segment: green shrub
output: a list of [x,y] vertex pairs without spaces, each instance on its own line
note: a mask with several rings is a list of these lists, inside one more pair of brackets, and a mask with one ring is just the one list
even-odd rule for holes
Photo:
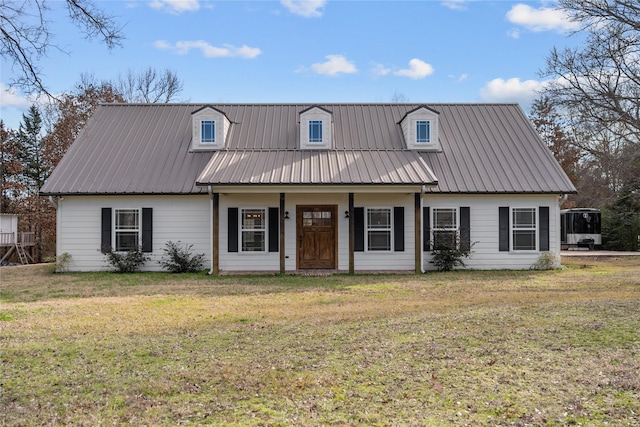
[[193,255],[192,251],[193,245],[191,244],[182,246],[180,241],[176,242],[168,241],[164,250],[164,254],[159,262],[165,269],[173,273],[195,272],[201,270],[204,264],[204,254],[199,254]]
[[465,258],[469,258],[471,254],[471,250],[475,243],[471,244],[469,248],[461,248],[459,235],[456,235],[455,240],[448,242],[441,242],[436,245],[435,244],[431,253],[432,257],[430,263],[434,264],[438,271],[450,271],[457,267],[465,267],[466,265],[463,260]]
[[125,252],[117,252],[112,250],[112,248],[106,248],[105,253],[106,261],[114,268],[117,273],[131,273],[137,271],[149,258],[142,251],[142,247],[138,247]]
[[560,256],[558,254],[551,252],[541,252],[536,262],[529,269],[536,270],[552,270],[561,268]]

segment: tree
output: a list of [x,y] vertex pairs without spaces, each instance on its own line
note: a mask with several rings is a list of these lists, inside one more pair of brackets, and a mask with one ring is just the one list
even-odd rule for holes
[[135,73],[130,69],[124,77],[120,76],[118,82],[115,86],[117,90],[127,102],[156,103],[167,103],[173,101],[177,94],[183,90],[183,84],[178,78],[176,73],[168,69],[160,73],[150,67],[139,74]]
[[4,121],[0,120],[0,213],[5,212],[13,212],[15,207],[13,202],[25,188],[18,178],[22,172],[22,165],[19,159],[19,145],[14,131],[5,129]]
[[[49,53],[53,49],[62,50],[54,42],[54,37],[51,27],[53,19],[49,17],[51,13],[50,5],[59,3],[45,0],[0,0],[0,55],[19,70],[16,78],[12,81],[12,85],[20,87],[27,92],[41,92],[51,96],[43,80],[42,71],[38,65],[38,60]],[[96,7],[91,0],[66,0],[62,3],[66,6],[69,19],[87,39],[97,38],[101,41],[110,49],[120,45],[122,39],[121,28],[117,26],[114,18]]]

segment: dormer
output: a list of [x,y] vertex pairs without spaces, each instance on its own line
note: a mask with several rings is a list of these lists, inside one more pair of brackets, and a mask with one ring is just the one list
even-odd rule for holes
[[328,149],[332,148],[332,112],[317,106],[313,106],[300,112],[300,149]]
[[408,149],[427,151],[440,151],[441,149],[439,142],[438,132],[439,126],[438,119],[439,113],[425,106],[421,106],[407,113],[400,123]]
[[231,123],[224,113],[211,106],[205,106],[193,112],[192,113],[192,141],[191,146],[192,150],[197,151],[218,150],[224,148],[227,135]]

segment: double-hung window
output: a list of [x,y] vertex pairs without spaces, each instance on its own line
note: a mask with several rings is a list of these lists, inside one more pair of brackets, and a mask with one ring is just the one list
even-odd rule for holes
[[458,227],[457,208],[433,208],[433,247],[436,249],[455,249],[458,245]]
[[367,251],[391,251],[392,233],[392,225],[391,208],[367,208]]
[[536,208],[513,208],[512,213],[512,250],[517,251],[532,251],[536,250],[536,236],[537,232],[536,221]]
[[215,120],[201,120],[201,143],[215,144]]
[[265,209],[242,209],[241,218],[241,247],[243,252],[265,252],[266,223],[266,214]]
[[430,121],[426,120],[416,120],[416,143],[430,143],[431,140],[430,135]]
[[140,234],[141,230],[140,225],[140,213],[139,209],[115,209],[115,225],[114,229],[115,237],[115,251],[127,251],[138,248],[140,244]]
[[309,120],[309,143],[323,143],[322,120]]

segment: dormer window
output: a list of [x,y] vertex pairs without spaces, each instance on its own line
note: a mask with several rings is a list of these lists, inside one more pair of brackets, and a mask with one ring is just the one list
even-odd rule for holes
[[323,123],[322,120],[309,120],[309,143],[323,143],[322,134],[322,127]]
[[192,113],[192,141],[191,148],[195,151],[214,150],[224,148],[227,133],[231,124],[229,120],[223,112],[211,106],[206,106],[197,110]]
[[438,112],[425,106],[421,106],[407,113],[400,122],[407,148],[412,149],[426,151],[441,151],[438,135]]
[[320,107],[314,106],[300,112],[300,149],[328,149],[332,148],[332,113]]
[[430,121],[424,120],[416,120],[416,143],[420,144],[425,143],[430,143]]
[[201,143],[215,143],[215,120],[201,120]]

